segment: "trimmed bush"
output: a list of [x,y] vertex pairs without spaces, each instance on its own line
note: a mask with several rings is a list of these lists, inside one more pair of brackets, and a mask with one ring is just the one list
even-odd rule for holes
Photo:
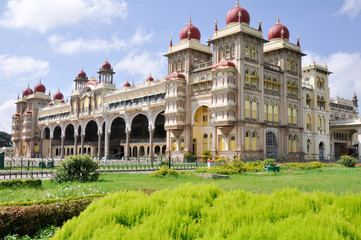
[[350,156],[344,155],[345,156],[341,156],[341,159],[337,162],[340,164],[346,167],[355,167],[357,163],[357,159],[354,158]]
[[151,175],[151,176],[156,177],[178,177],[178,173],[174,169],[170,169],[168,166],[164,165],[163,167],[162,165],[162,168],[156,171],[152,174]]
[[196,156],[194,156],[191,154],[187,152],[185,153],[184,154],[184,158],[185,162],[191,163],[189,162],[195,162],[196,160]]
[[99,168],[98,163],[91,158],[87,155],[78,155],[76,156],[71,156],[67,158],[61,163],[59,167],[57,167],[55,172],[54,172],[51,180],[57,182],[77,181],[82,182],[86,182],[95,181],[99,178],[99,174],[96,170]]
[[171,190],[167,189],[148,195],[138,192],[121,192],[113,194],[93,203],[78,217],[72,219],[66,223],[54,235],[53,240],[67,239],[71,240],[92,239],[189,239],[288,239],[294,240],[315,239],[361,239],[361,232],[359,227],[361,223],[361,194],[349,194],[342,196],[320,192],[306,193],[291,189],[275,192],[271,194],[240,191],[223,191],[220,187],[213,185],[198,185],[186,184]]
[[26,187],[37,188],[41,187],[42,183],[43,182],[39,179],[13,179],[15,180],[0,181],[0,189],[3,188],[7,188],[22,187]]
[[266,166],[276,166],[276,160],[274,159],[266,159],[263,161],[263,165]]
[[89,197],[87,198],[77,199],[70,201],[63,201],[55,203],[26,206],[14,206],[0,207],[0,238],[10,235],[17,234],[21,236],[26,235],[32,236],[39,230],[51,225],[56,226],[60,226],[67,220],[79,215],[95,198],[93,197]]

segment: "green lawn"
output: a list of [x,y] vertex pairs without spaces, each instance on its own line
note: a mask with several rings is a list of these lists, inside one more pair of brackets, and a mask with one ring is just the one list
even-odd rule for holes
[[203,183],[213,183],[226,190],[238,189],[256,193],[270,193],[277,189],[292,188],[296,188],[301,191],[311,192],[317,190],[317,191],[332,192],[339,194],[350,192],[357,193],[361,192],[361,168],[323,168],[319,169],[289,172],[284,170],[279,173],[259,174],[247,173],[232,176],[228,179],[217,179],[219,180],[204,179],[197,176],[193,176],[181,175],[177,178],[160,178],[152,177],[148,174],[109,173],[107,174],[101,174],[99,181],[92,183],[69,183],[59,184],[53,183],[49,180],[43,181],[43,186],[39,189],[24,188],[16,189],[0,189],[0,203],[15,201],[14,202],[46,199],[51,198],[60,198],[72,196],[77,196],[101,193],[115,192],[122,190],[157,190],[167,188],[174,188],[179,185],[185,183],[190,183],[194,184]]

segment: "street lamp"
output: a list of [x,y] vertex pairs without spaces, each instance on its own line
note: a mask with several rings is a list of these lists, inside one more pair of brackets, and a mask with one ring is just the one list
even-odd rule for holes
[[105,123],[105,134],[104,132],[105,140],[105,144],[104,157],[104,161],[107,160],[108,154],[109,143],[108,140],[109,140],[108,138],[108,134],[107,127],[108,129],[107,123],[108,125],[107,120],[107,118],[108,112],[110,108],[108,103],[104,103],[104,107]]
[[213,135],[212,140],[212,150],[213,160],[215,160],[215,127],[216,117],[214,112],[211,113],[211,117],[210,122],[211,120],[213,134],[211,135]]

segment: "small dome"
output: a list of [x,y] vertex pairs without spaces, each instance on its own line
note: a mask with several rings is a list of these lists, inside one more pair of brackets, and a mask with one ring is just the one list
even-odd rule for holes
[[147,82],[152,81],[154,81],[153,76],[152,78],[151,73],[148,78],[146,80]]
[[62,93],[58,90],[54,95],[53,98],[55,100],[63,100],[63,98],[64,98]]
[[212,67],[212,69],[215,69],[219,67],[235,67],[235,64],[233,62],[227,61],[220,61],[222,62],[215,63]]
[[268,32],[268,40],[271,41],[273,39],[282,39],[282,29],[283,31],[283,39],[289,39],[290,35],[289,31],[287,27],[281,24],[280,23],[279,17],[278,17],[276,25],[272,26]]
[[93,77],[84,85],[86,86],[90,85],[97,86],[98,85],[98,81]]
[[131,85],[128,81],[122,86],[127,87],[131,87]]
[[59,102],[64,103],[66,101],[63,99]]
[[167,76],[166,79],[167,80],[171,79],[171,78],[175,79],[179,79],[180,78],[185,79],[185,76],[182,74],[178,73],[174,73],[172,74]]
[[41,82],[40,80],[39,82],[36,86],[35,84],[34,90],[35,94],[36,92],[40,92],[45,93],[46,92],[46,88],[45,87]]
[[[237,1],[237,3],[235,7],[230,10],[227,14],[226,19],[226,24],[228,25],[229,23],[236,22],[243,22],[249,24],[250,22],[250,16],[247,10],[239,6],[239,1]],[[241,13],[240,17],[239,14],[239,13]]]
[[24,115],[31,115],[32,113],[32,111],[28,110],[24,112]]
[[102,68],[103,69],[107,69],[107,70],[111,69],[111,65],[110,64],[107,60],[103,63]]
[[20,113],[16,113],[12,116],[15,117],[20,117],[22,115]]
[[78,73],[78,77],[81,78],[86,78],[87,75],[86,74],[83,70],[83,69]]
[[26,96],[33,94],[33,91],[30,87],[29,89],[29,85],[24,91],[23,89],[22,95],[23,97]]
[[54,104],[55,103],[51,102],[47,105],[49,106],[53,106]]
[[190,17],[189,24],[182,28],[182,29],[179,36],[180,38],[180,40],[187,39],[188,39],[188,33],[190,33],[190,39],[195,39],[200,40],[201,38],[201,34],[198,28],[193,25],[192,26],[191,19]]

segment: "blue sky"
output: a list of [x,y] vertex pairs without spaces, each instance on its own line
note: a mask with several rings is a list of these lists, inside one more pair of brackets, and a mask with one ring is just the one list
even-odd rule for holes
[[[14,103],[17,96],[29,83],[31,88],[41,79],[46,88],[53,94],[59,88],[67,98],[71,92],[73,80],[82,67],[89,77],[95,74],[106,58],[116,70],[115,81],[118,87],[123,85],[126,80],[137,82],[144,81],[150,72],[156,78],[163,78],[166,74],[166,58],[161,56],[168,51],[169,39],[172,35],[174,44],[179,42],[179,33],[182,27],[188,23],[189,16],[192,16],[192,23],[201,30],[203,44],[213,34],[214,20],[218,20],[218,28],[224,28],[226,13],[237,4],[235,0],[220,1],[216,0],[185,0],[181,1],[169,0],[50,0],[3,0],[0,4],[0,72],[2,87],[0,97],[0,130],[11,131],[11,115],[16,112]],[[326,1],[316,0],[293,1],[285,0],[241,0],[239,5],[248,10],[251,17],[251,27],[258,28],[258,20],[262,20],[263,35],[266,39],[268,29],[276,23],[277,14],[290,31],[290,41],[295,43],[297,36],[300,36],[302,49],[308,56],[304,58],[303,63],[309,63],[312,59],[321,64],[327,63],[330,70],[335,73],[330,77],[331,96],[350,98],[354,91],[361,97],[361,47],[359,43],[361,36],[361,0],[330,0]]]

